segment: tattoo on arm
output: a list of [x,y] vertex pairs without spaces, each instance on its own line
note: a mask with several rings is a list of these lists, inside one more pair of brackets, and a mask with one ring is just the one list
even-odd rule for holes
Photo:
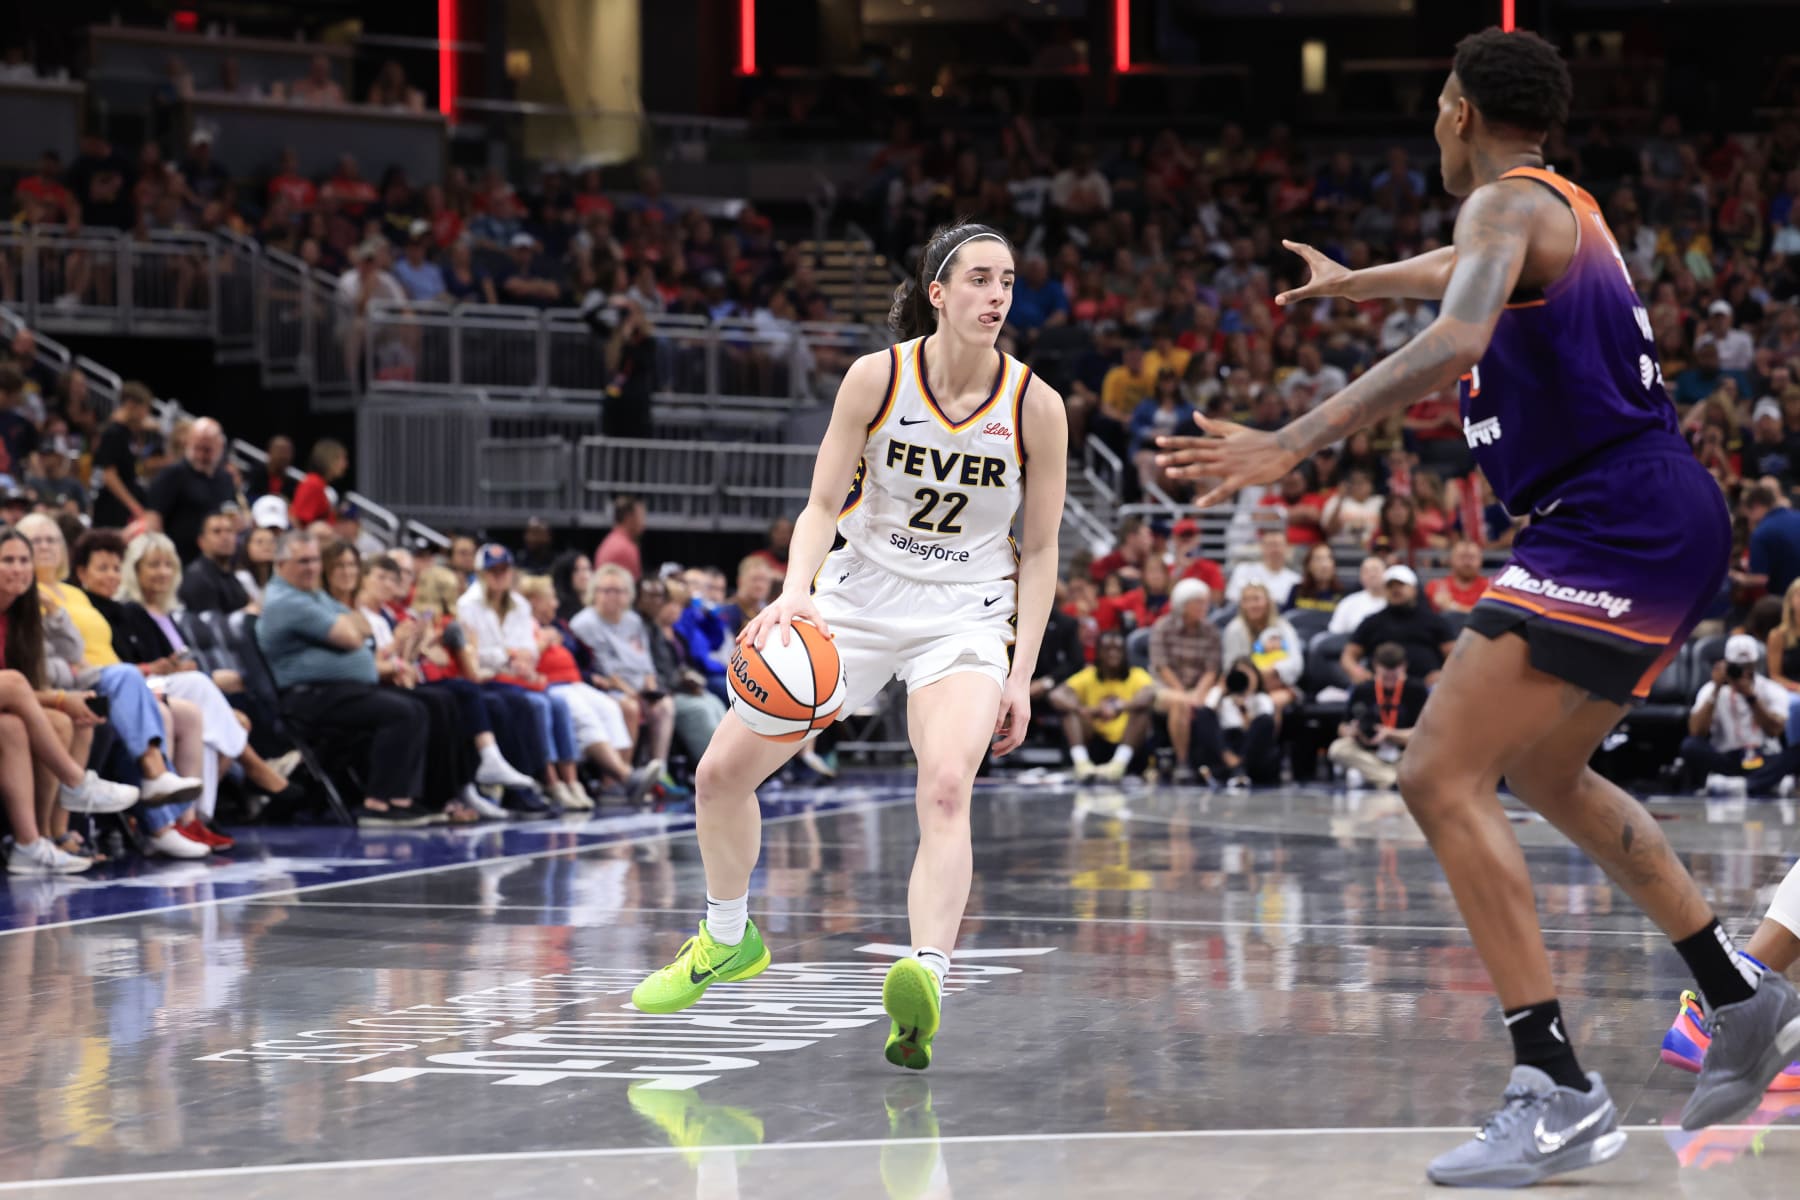
[[1438,318],[1424,331],[1316,409],[1285,426],[1274,435],[1279,446],[1302,458],[1454,382],[1482,354],[1522,270],[1536,207],[1546,199],[1540,186],[1523,181],[1498,183],[1481,188],[1468,200],[1457,220],[1455,239],[1456,263]]

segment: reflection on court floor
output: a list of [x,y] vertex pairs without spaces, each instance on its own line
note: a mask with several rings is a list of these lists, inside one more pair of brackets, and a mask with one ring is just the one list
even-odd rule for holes
[[[0,1192],[174,1197],[596,1194],[724,1200],[728,1198],[1422,1194],[1424,1161],[1458,1140],[1499,1091],[1508,1059],[1493,1000],[1440,873],[1396,796],[1298,791],[1234,794],[987,787],[975,804],[976,878],[931,1071],[900,1073],[882,1061],[881,974],[905,941],[906,879],[916,838],[903,780],[872,780],[863,789],[787,795],[770,812],[752,905],[776,962],[759,980],[715,988],[690,1011],[654,1017],[628,1007],[629,986],[691,933],[703,881],[688,817],[578,823],[498,833],[271,830],[224,865],[99,882],[11,880],[0,940],[0,1020],[12,1026],[0,1059]],[[1582,1180],[1599,1195],[1792,1196],[1800,1171],[1800,1100],[1776,1094],[1741,1127],[1688,1136],[1670,1128],[1692,1080],[1658,1064],[1656,1047],[1683,981],[1679,959],[1600,873],[1544,823],[1519,814],[1554,966],[1584,1062],[1605,1073],[1633,1136],[1625,1156]],[[1800,845],[1793,806],[1659,803],[1668,833],[1735,929],[1749,924]]]

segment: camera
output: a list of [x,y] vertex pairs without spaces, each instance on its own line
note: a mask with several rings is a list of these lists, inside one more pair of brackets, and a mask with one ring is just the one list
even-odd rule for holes
[[1745,678],[1754,669],[1748,664],[1727,662],[1725,666],[1725,673],[1728,680],[1735,682]]
[[1227,693],[1235,695],[1247,692],[1250,686],[1250,680],[1248,674],[1240,668],[1234,668],[1227,672],[1224,685]]
[[1358,731],[1358,735],[1362,740],[1371,742],[1375,740],[1378,723],[1376,715],[1368,709],[1366,705],[1359,704],[1354,707],[1352,717]]

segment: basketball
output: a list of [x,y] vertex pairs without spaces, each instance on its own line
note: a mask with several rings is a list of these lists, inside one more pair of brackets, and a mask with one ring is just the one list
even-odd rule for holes
[[750,644],[739,644],[730,662],[730,686],[731,708],[751,731],[772,741],[789,742],[808,740],[836,720],[844,701],[847,685],[840,657],[832,639],[808,622],[794,622],[790,642],[784,646],[777,631],[760,651]]

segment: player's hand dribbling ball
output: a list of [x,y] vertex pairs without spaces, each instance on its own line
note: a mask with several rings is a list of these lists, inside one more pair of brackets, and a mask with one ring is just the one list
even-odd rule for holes
[[793,635],[784,646],[780,637],[772,635],[760,650],[746,641],[738,643],[728,673],[731,708],[751,731],[774,742],[806,741],[837,719],[848,689],[841,661],[833,641],[808,621],[800,620],[791,625]]

